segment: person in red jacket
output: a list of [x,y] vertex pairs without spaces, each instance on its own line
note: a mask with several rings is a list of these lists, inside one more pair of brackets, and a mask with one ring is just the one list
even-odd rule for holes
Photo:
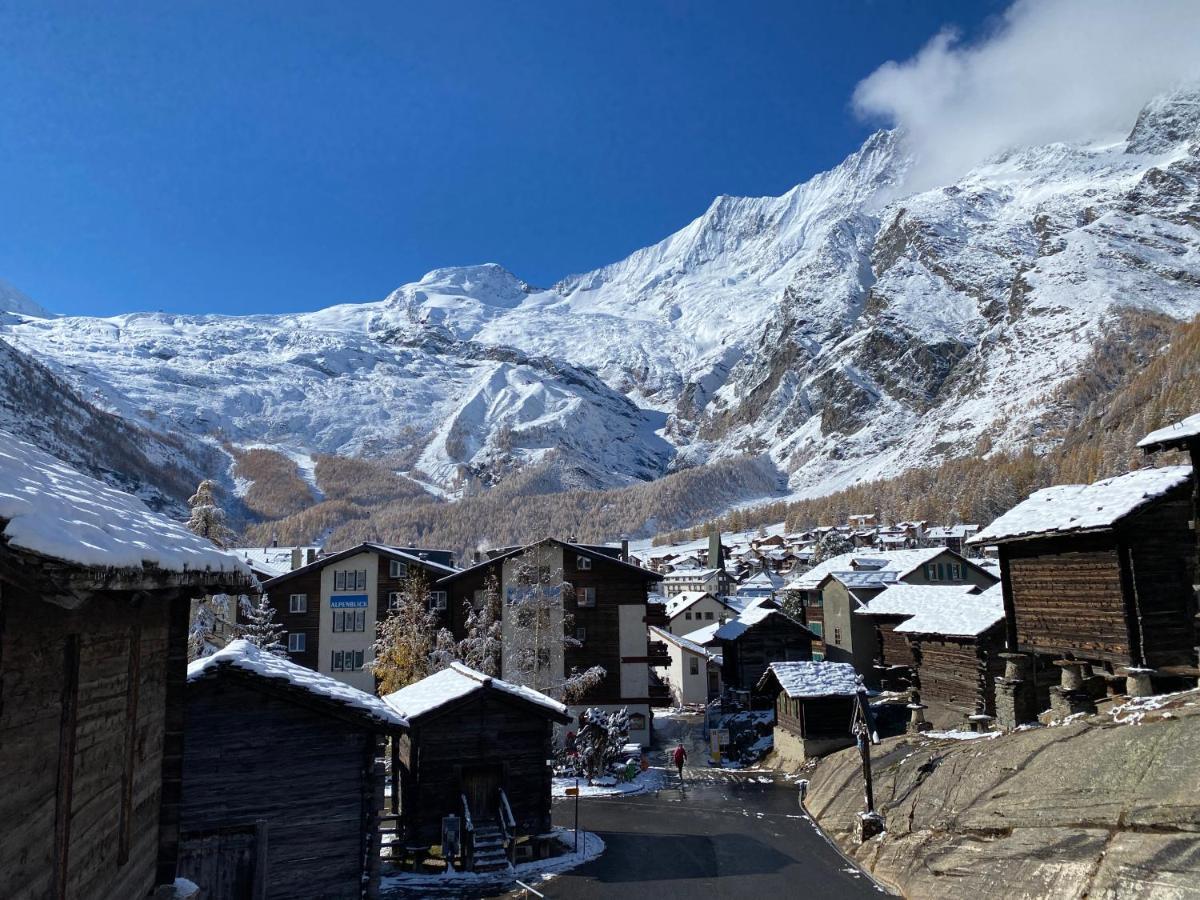
[[687,752],[681,741],[672,753],[673,761],[677,768],[681,781],[682,777],[683,766],[687,759]]

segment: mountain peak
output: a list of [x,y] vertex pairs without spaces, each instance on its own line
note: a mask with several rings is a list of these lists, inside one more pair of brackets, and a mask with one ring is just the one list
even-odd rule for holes
[[431,270],[410,287],[438,293],[455,293],[492,303],[496,298],[517,299],[537,290],[497,263],[485,263],[476,265],[448,267]]
[[50,318],[51,314],[25,294],[7,281],[0,279],[0,312],[9,312],[39,318]]
[[1179,86],[1173,90],[1155,97],[1143,107],[1128,138],[1128,151],[1132,153],[1159,153],[1183,142],[1200,137],[1200,82],[1194,81]]

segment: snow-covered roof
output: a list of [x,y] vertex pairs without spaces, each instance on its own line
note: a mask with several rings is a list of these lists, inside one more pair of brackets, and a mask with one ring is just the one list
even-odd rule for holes
[[170,572],[203,571],[249,575],[249,570],[240,561],[175,522],[151,511],[141,500],[82,473],[6,431],[0,430],[0,520],[7,520],[2,533],[10,546],[41,556],[92,568],[115,569],[139,569],[150,567]]
[[320,553],[321,546],[311,545],[295,547],[288,546],[262,547],[240,547],[230,548],[229,552],[257,570],[275,576],[289,572],[292,567],[292,550],[300,550],[302,562],[306,562],[310,552]]
[[868,557],[859,551],[852,551],[823,561],[788,584],[786,589],[795,590],[816,590],[825,579],[835,572],[842,572],[855,570],[854,562],[880,564],[874,571],[889,571],[896,572],[898,578],[903,578],[930,560],[945,552],[943,547],[884,551],[874,551]]
[[720,570],[716,569],[686,568],[676,569],[664,576],[664,580],[669,581],[688,580],[705,581],[715,576]]
[[715,637],[720,640],[736,640],[753,627],[759,624],[771,616],[776,615],[792,621],[784,612],[776,608],[759,605],[749,607],[735,618],[720,625],[715,632]]
[[666,612],[669,618],[673,618],[699,601],[706,597],[717,599],[711,593],[704,591],[683,591],[668,600]]
[[774,590],[782,586],[783,582],[782,578],[764,570],[762,570],[744,581],[738,586],[739,588],[750,587],[762,587]]
[[384,725],[405,727],[409,724],[402,715],[375,696],[264,650],[244,639],[236,639],[213,655],[199,659],[188,665],[187,680],[193,682],[227,667],[270,679],[276,679],[321,698],[337,703],[364,714]]
[[949,603],[930,603],[919,609],[908,619],[895,627],[895,632],[967,637],[978,636],[1004,619],[1002,587],[998,584],[979,594],[963,594]]
[[682,636],[685,639],[698,645],[707,645],[716,639],[716,632],[724,623],[719,622],[714,622],[690,632]]
[[861,588],[880,587],[896,583],[899,576],[899,572],[887,570],[868,570],[856,571],[852,570],[833,572],[829,574],[848,588]]
[[1190,465],[1137,470],[1088,485],[1070,484],[1053,486],[1036,492],[967,541],[971,544],[993,543],[1041,536],[1105,530],[1160,496],[1187,483],[1192,474]]
[[978,589],[971,585],[913,585],[902,583],[890,586],[869,601],[866,606],[854,611],[860,615],[913,615],[927,608],[937,608],[952,605],[959,602],[964,596],[979,596]]
[[649,626],[652,637],[671,643],[693,653],[715,660],[719,654],[700,644],[690,639],[686,636],[680,636],[655,626]]
[[1138,444],[1138,448],[1149,448],[1162,444],[1166,444],[1200,437],[1200,412],[1180,421],[1156,430],[1145,436]]
[[778,681],[783,691],[791,698],[811,698],[835,696],[854,696],[865,689],[861,678],[851,664],[835,662],[792,661],[771,663],[768,670]]
[[538,691],[485,675],[460,663],[454,663],[449,667],[384,697],[386,704],[409,720],[413,720],[473,693],[488,688],[507,693],[559,715],[566,715],[566,706]]

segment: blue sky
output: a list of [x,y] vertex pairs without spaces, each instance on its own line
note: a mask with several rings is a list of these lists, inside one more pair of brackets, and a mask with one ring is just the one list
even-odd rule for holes
[[312,309],[341,301],[375,299],[435,267],[493,261],[538,285],[615,260],[684,226],[720,194],[777,194],[845,157],[875,126],[856,119],[849,102],[856,84],[888,59],[908,59],[945,25],[957,26],[968,39],[987,29],[1005,4],[894,0],[869,2],[539,2],[417,3],[193,2],[55,3],[0,3],[0,275],[57,313],[104,315],[133,310],[240,313]]

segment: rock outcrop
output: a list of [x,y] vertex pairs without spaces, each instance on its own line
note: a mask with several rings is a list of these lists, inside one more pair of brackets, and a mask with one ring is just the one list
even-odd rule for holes
[[876,805],[886,818],[887,832],[858,846],[853,840],[853,823],[862,801],[860,758],[856,750],[844,751],[823,761],[812,777],[807,808],[846,851],[884,883],[913,898],[951,898],[1003,896],[1007,898],[1200,898],[1200,690],[1129,703],[1107,715],[975,741],[905,737],[890,739],[874,750]]

